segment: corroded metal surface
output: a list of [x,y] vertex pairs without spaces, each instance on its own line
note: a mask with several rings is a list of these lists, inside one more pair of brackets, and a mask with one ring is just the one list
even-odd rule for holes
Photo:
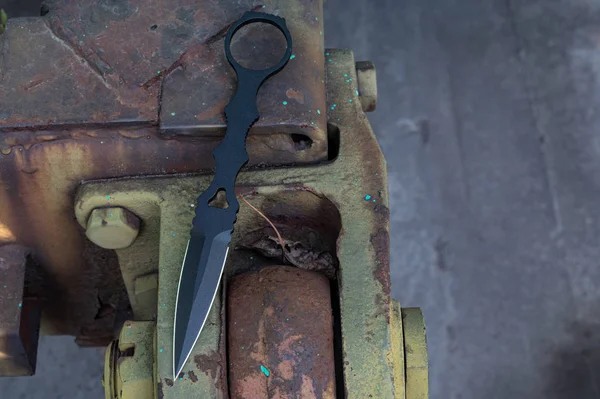
[[[169,134],[219,135],[224,128],[224,108],[236,85],[236,77],[224,58],[223,37],[229,25],[246,11],[259,9],[280,14],[286,18],[294,39],[293,61],[284,73],[269,82],[261,89],[257,102],[261,117],[250,134],[282,135],[274,138],[264,137],[262,150],[253,154],[262,164],[282,162],[260,155],[277,151],[288,152],[283,162],[308,162],[323,159],[327,153],[325,106],[322,10],[321,1],[294,0],[246,1],[224,4],[210,0],[177,2],[165,0],[148,5],[142,0],[130,0],[116,4],[109,1],[47,1],[50,12],[43,18],[11,20],[0,45],[0,129],[53,130],[56,126],[116,125],[143,126],[156,125]],[[299,153],[291,134],[302,134],[312,141],[311,146]],[[254,29],[248,36],[261,42],[260,30]],[[242,61],[252,55],[241,52]],[[276,46],[265,46],[266,54]]]
[[[80,343],[104,342],[112,332],[110,310],[98,310],[107,307],[118,313],[126,308],[122,292],[117,295],[115,287],[123,288],[121,282],[112,280],[118,270],[113,253],[91,248],[81,229],[72,219],[72,197],[76,185],[85,180],[207,171],[213,167],[212,151],[219,142],[224,104],[216,100],[232,90],[236,78],[222,64],[222,36],[228,26],[247,10],[258,7],[258,1],[229,2],[160,0],[149,6],[142,1],[47,1],[50,12],[43,18],[11,19],[6,33],[0,36],[0,204],[0,242],[16,241],[33,249],[41,265],[56,278],[57,297],[47,311],[50,321],[45,332],[78,335]],[[295,73],[278,76],[259,93],[259,108],[263,117],[248,137],[249,167],[313,163],[326,159],[327,154],[321,1],[295,0],[264,1],[266,11],[275,12],[287,18],[294,37],[294,58],[290,62]],[[185,87],[196,87],[195,96],[211,93],[211,100],[195,104],[185,93],[175,94],[170,85],[181,74],[198,78],[209,75],[215,77],[200,85],[200,80],[184,82]],[[160,121],[159,102],[178,104]],[[200,115],[191,136],[187,130],[186,115]],[[97,313],[110,316],[96,318]]]
[[[394,349],[392,345],[389,258],[389,218],[385,161],[357,97],[355,65],[351,51],[327,51],[326,56],[333,61],[328,64],[328,116],[332,141],[339,137],[339,150],[330,154],[334,161],[326,164],[297,168],[245,171],[237,178],[240,192],[269,197],[287,193],[288,199],[309,193],[305,200],[313,199],[317,209],[329,209],[323,201],[333,204],[340,214],[341,226],[336,242],[339,273],[338,277],[342,340],[339,355],[343,360],[344,387],[349,398],[364,398],[373,395],[382,398],[394,398]],[[223,342],[223,319],[219,312],[222,302],[219,295],[193,355],[198,361],[187,366],[180,382],[170,380],[172,371],[172,343],[173,313],[178,274],[187,241],[193,213],[193,201],[197,194],[209,185],[210,176],[162,177],[154,179],[131,179],[85,183],[79,190],[75,208],[78,221],[83,224],[92,210],[108,203],[130,209],[144,221],[160,216],[160,229],[144,247],[156,248],[160,242],[159,261],[159,281],[157,329],[157,376],[164,398],[176,398],[180,394],[202,391],[203,397],[216,397],[225,390],[222,383],[226,381]],[[233,250],[225,270],[236,269],[243,261],[249,271],[260,267],[246,250]],[[240,213],[236,230],[244,231],[244,215]],[[234,248],[241,237],[233,235],[231,243]],[[129,248],[118,252],[131,250],[138,245],[141,237]],[[159,208],[152,211],[151,203]],[[131,267],[136,267],[135,262],[129,262]]]
[[[257,106],[261,117],[251,129],[250,134],[269,135],[260,139],[265,146],[272,147],[284,152],[294,152],[300,144],[293,134],[302,135],[311,140],[311,144],[302,151],[301,156],[312,158],[323,158],[327,151],[324,76],[324,63],[321,2],[305,1],[280,1],[265,2],[265,7],[255,6],[259,10],[279,14],[285,17],[294,41],[292,59],[282,71],[264,84],[257,98]],[[175,70],[165,79],[162,91],[161,130],[167,134],[197,134],[212,136],[224,134],[225,125],[224,107],[232,96],[236,85],[235,73],[224,56],[222,38],[227,29],[223,28],[204,41],[192,47],[179,59]],[[265,67],[265,65],[253,65],[254,58],[269,59],[277,62],[282,55],[277,53],[281,46],[268,37],[274,33],[259,24],[235,35],[231,48],[239,62],[250,67]],[[231,15],[220,13],[215,24],[225,27],[236,19],[233,9]],[[243,51],[255,47],[257,51]],[[247,2],[247,8],[255,3]]]
[[333,322],[329,280],[321,274],[284,266],[272,266],[261,269],[257,272],[237,276],[230,284],[228,298],[228,353],[230,392],[231,398],[295,398],[299,396],[308,399],[335,399],[335,365],[333,345]]
[[136,86],[134,82],[109,73],[112,69],[108,64],[100,62],[101,58],[89,49],[80,47],[84,44],[76,39],[72,30],[56,18],[52,24],[47,18],[20,18],[9,20],[6,31],[0,38],[0,129],[17,128],[44,129],[53,125],[101,123],[146,123],[157,120],[158,104],[158,86],[145,88]]
[[27,298],[25,292],[25,285],[29,250],[17,245],[6,245],[0,247],[0,376],[22,376],[31,375],[35,373],[40,320],[40,309],[38,301],[32,298]]

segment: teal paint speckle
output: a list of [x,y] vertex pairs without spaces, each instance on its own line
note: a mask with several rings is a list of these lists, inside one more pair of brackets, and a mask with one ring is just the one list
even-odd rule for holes
[[261,371],[265,376],[269,377],[270,375],[270,370],[263,365],[260,366]]
[[355,93],[358,97],[359,93],[358,90],[355,90]]
[[331,107],[331,110],[334,110],[336,108],[337,104],[334,103]]
[[318,108],[317,113],[318,114],[319,114],[320,116],[321,112]]
[[105,200],[110,200],[111,198],[112,197],[107,195],[105,198],[107,199]]
[[287,101],[283,101],[282,103],[283,105],[287,105],[289,103]]
[[19,302],[18,307],[22,307],[22,303],[20,303]]
[[113,217],[113,213],[111,213],[110,212],[109,217]]
[[171,116],[175,116],[177,114],[175,112],[171,112]]
[[160,74],[162,72],[159,70],[158,69],[157,74]]
[[332,61],[332,59],[328,59],[328,62],[331,63]]
[[348,74],[346,73],[342,76],[347,77],[348,77]]
[[320,19],[317,17],[315,17],[315,20],[318,21]]
[[290,57],[290,60],[294,59],[296,57],[293,53]]
[[366,198],[364,199],[368,201],[372,198],[371,195],[367,194],[367,196],[366,194],[364,198]]
[[324,32],[320,31],[320,35],[323,35],[323,33]]
[[351,99],[350,98],[349,103],[352,103],[354,101]]
[[174,233],[172,235],[173,237],[177,237],[175,236],[178,234]]
[[375,204],[376,200],[374,198],[372,202],[374,202]]
[[180,377],[179,380],[182,381],[183,379],[183,377]]
[[160,349],[159,352],[162,353],[163,353],[163,349]]
[[328,56],[331,54],[328,52],[326,52],[325,55]]

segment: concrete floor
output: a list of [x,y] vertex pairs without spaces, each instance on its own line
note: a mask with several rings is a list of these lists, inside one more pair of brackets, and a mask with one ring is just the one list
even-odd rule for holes
[[[392,225],[392,265],[393,295],[405,306],[422,306],[427,322],[430,359],[431,399],[550,398],[600,398],[600,290],[596,287],[600,281],[600,93],[600,0],[379,0],[375,2],[326,1],[326,46],[354,48],[357,60],[373,60],[378,67],[379,95],[378,110],[369,117],[388,159]],[[69,338],[44,338],[41,343],[37,377],[21,379],[0,379],[0,398],[103,398],[100,382],[101,356],[97,350],[78,350]]]
[[358,59],[373,60],[377,66],[380,93],[377,112],[369,116],[388,160],[392,223],[392,264],[393,294],[405,306],[422,306],[427,321],[432,398],[598,398],[600,355],[600,267],[600,105],[600,0],[381,0],[377,2],[327,1],[326,36],[329,47],[353,47]]

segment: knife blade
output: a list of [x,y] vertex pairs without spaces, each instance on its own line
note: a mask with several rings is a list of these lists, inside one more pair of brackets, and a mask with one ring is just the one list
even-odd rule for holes
[[[292,50],[292,41],[290,33],[283,18],[271,14],[256,12],[247,12],[230,27],[225,38],[225,55],[236,73],[238,82],[235,94],[225,109],[227,124],[227,131],[222,141],[213,153],[215,164],[215,174],[209,188],[198,197],[196,209],[180,275],[175,310],[173,336],[173,376],[174,380],[184,367],[198,339],[207,319],[220,284],[239,207],[234,191],[236,178],[242,167],[247,163],[246,138],[249,129],[259,117],[256,101],[257,92],[264,81],[281,70],[288,63]],[[279,29],[286,38],[287,46],[283,58],[276,64],[264,70],[253,70],[242,67],[231,54],[230,44],[233,36],[241,27],[257,22],[267,23]],[[212,202],[220,191],[225,191],[226,207],[215,207]]]

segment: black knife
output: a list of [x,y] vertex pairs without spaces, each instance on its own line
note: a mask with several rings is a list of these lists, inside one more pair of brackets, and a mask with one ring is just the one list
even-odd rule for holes
[[[287,63],[290,58],[292,50],[292,39],[284,19],[274,15],[257,12],[247,12],[228,29],[225,41],[225,55],[236,73],[238,82],[235,94],[225,109],[227,128],[225,136],[213,153],[215,164],[215,174],[210,187],[199,196],[189,240],[181,271],[176,302],[174,325],[173,349],[173,374],[175,379],[186,363],[199,337],[205,323],[219,287],[239,206],[234,191],[236,178],[241,168],[247,163],[246,138],[249,129],[259,118],[256,102],[257,92],[264,81],[281,70]],[[246,25],[258,22],[267,23],[278,28],[285,36],[287,43],[286,51],[283,58],[275,65],[262,71],[243,68],[232,56],[230,47],[231,39],[238,30]],[[228,207],[222,208],[213,206],[212,201],[220,191],[224,191]]]

